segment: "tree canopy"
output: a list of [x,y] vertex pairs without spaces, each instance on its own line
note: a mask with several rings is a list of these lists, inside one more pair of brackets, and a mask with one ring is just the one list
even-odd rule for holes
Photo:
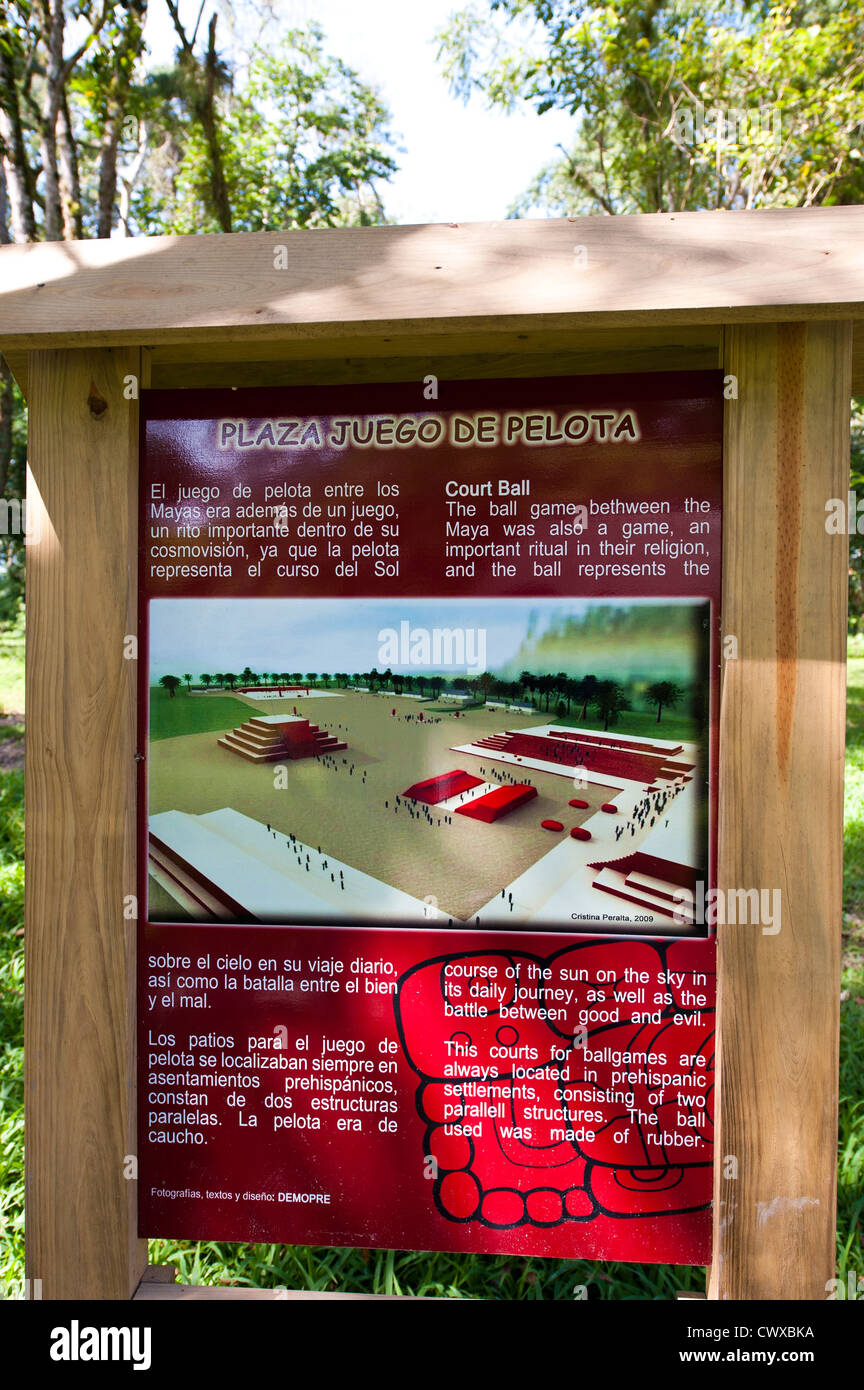
[[[329,49],[320,26],[285,27],[272,0],[204,0],[182,12],[178,0],[0,0],[0,242],[353,225],[386,221],[381,190],[396,169],[389,114],[377,92]],[[441,32],[439,57],[453,91],[466,98],[478,92],[493,108],[564,112],[573,118],[572,134],[510,208],[511,215],[565,215],[804,206],[864,202],[864,7],[849,0],[628,0],[618,6],[581,0],[471,0]],[[0,357],[0,499],[24,497],[25,432],[23,403]],[[23,590],[22,536],[0,536],[0,623],[13,618]],[[167,15],[177,40],[171,62],[155,67],[145,51],[145,23],[157,7]],[[850,620],[858,626],[864,611],[864,559],[859,536],[850,546]],[[861,411],[853,419],[853,486],[862,487]]]
[[[396,170],[388,112],[377,92],[328,49],[320,27],[284,28],[275,5],[254,6],[242,0],[193,8],[198,18],[191,29],[172,0],[0,0],[0,243],[148,234],[264,230],[364,224],[386,220],[380,188]],[[0,357],[0,498],[23,498],[26,447],[23,404],[4,361]],[[0,536],[0,622],[11,621],[23,594],[24,546],[20,533]],[[158,5],[166,9],[177,39],[172,63],[159,68],[150,63],[143,35],[148,12]],[[261,22],[246,48],[238,35],[254,20]]]
[[828,0],[805,4],[771,3],[767,0],[640,0],[615,6],[568,0],[477,0],[454,16],[440,35],[440,56],[453,90],[465,97],[479,91],[491,106],[509,109],[523,102],[541,113],[554,109],[574,116],[573,140],[551,160],[510,211],[516,214],[647,213],[705,208],[748,209],[863,201],[862,142],[864,138],[864,9]]
[[[203,4],[193,31],[183,23],[176,0],[164,0],[178,39],[173,62],[165,68],[149,66],[143,37],[149,0],[101,0],[0,0],[0,136],[6,203],[0,210],[4,238],[18,241],[67,239],[98,235],[274,229],[382,221],[383,212],[378,186],[395,172],[389,115],[378,94],[341,60],[328,52],[320,26],[284,29],[272,23],[245,53],[230,33],[231,55],[219,45],[219,10],[213,9],[205,25]],[[229,19],[245,6],[227,7]]]
[[[844,0],[807,0],[806,4],[759,0],[626,0],[622,5],[591,4],[581,0],[474,0],[454,15],[439,36],[439,57],[454,92],[466,99],[476,92],[492,107],[509,110],[523,104],[542,114],[553,109],[573,116],[573,136],[542,169],[509,210],[513,216],[648,213],[709,209],[746,210],[864,202],[864,6]],[[864,546],[852,523],[850,551],[850,629],[864,627]],[[864,418],[860,401],[852,412],[852,485],[864,497]]]

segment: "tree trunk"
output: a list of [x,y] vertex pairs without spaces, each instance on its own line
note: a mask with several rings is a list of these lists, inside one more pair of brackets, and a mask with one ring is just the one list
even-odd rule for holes
[[[100,15],[91,20],[89,30],[79,47],[64,60],[64,41],[65,13],[63,0],[38,0],[34,6],[40,22],[42,43],[46,53],[43,76],[44,88],[40,118],[40,155],[43,178],[44,225],[43,234],[46,241],[60,240],[64,231],[78,222],[80,230],[80,213],[70,216],[70,211],[76,204],[77,167],[70,136],[64,152],[64,138],[69,118],[60,118],[65,106],[66,85],[71,74],[105,24],[112,8],[108,0],[104,0]],[[65,204],[58,167],[58,142],[64,165],[64,191],[68,196],[68,209]]]
[[111,234],[117,178],[117,157],[122,121],[122,110],[119,106],[114,109],[114,114],[106,118],[101,144],[99,174],[99,204],[97,234],[99,238],[109,238]]
[[126,238],[131,235],[129,226],[130,220],[131,196],[145,159],[148,145],[148,134],[146,125],[142,123],[139,128],[139,144],[137,153],[130,164],[119,170],[120,189],[119,194],[118,224]]
[[63,60],[64,15],[62,0],[46,0],[41,7],[45,29],[45,40],[47,55],[44,79],[45,84],[41,115],[40,153],[44,184],[44,238],[47,242],[60,240],[62,235],[62,215],[60,187],[57,165],[57,144],[56,131],[61,95]]
[[12,451],[12,430],[13,394],[12,375],[4,358],[0,354],[0,498],[4,495],[9,473]]
[[203,67],[204,87],[200,88],[201,66],[193,53],[198,24],[190,42],[181,22],[177,0],[165,0],[181,43],[179,60],[189,74],[193,90],[191,106],[204,134],[210,160],[209,185],[213,208],[222,231],[232,231],[231,213],[224,173],[215,112],[215,99],[218,62],[215,45],[217,14],[212,14],[208,27],[208,47]]
[[203,97],[199,104],[199,117],[206,139],[211,163],[210,184],[214,207],[222,232],[232,232],[232,219],[219,142],[215,109],[215,97],[217,70],[217,56],[215,46],[215,36],[217,17],[215,12],[211,17],[208,29],[208,46],[205,64],[205,88]]
[[59,186],[63,223],[63,240],[76,240],[82,238],[82,219],[81,196],[77,152],[64,89],[57,113],[56,136],[60,175]]
[[32,176],[23,135],[12,59],[0,44],[0,142],[3,148],[3,169],[8,197],[12,239],[16,242],[28,242],[37,240],[33,200]]
[[98,236],[107,239],[111,233],[117,182],[117,157],[133,74],[135,58],[140,54],[142,33],[147,11],[147,0],[133,0],[126,8],[126,19],[120,38],[106,104],[105,121],[100,150]]

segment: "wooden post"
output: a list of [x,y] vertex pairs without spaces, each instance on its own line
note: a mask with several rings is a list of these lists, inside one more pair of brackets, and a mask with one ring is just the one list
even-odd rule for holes
[[137,1184],[134,1180],[135,1130],[134,1003],[135,919],[124,915],[124,896],[135,893],[135,727],[136,659],[124,659],[124,637],[136,633],[138,408],[127,379],[140,377],[138,348],[39,351],[30,354],[30,474],[28,480],[28,527],[40,537],[27,551],[27,676],[26,1017],[27,1273],[46,1299],[130,1298],[146,1266],[146,1242],[137,1239]]
[[781,931],[771,934],[758,925],[728,925],[719,929],[719,1091],[714,1250],[709,1297],[717,1299],[823,1300],[834,1268],[840,966],[847,540],[826,533],[826,501],[848,495],[851,328],[847,323],[807,323],[727,328],[724,371],[737,378],[737,397],[726,408],[723,635],[737,638],[737,659],[725,659],[721,706],[719,887],[781,890]]

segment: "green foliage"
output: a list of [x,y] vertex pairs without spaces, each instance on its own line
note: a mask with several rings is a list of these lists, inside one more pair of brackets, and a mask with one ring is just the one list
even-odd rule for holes
[[[24,500],[26,488],[27,425],[26,407],[16,383],[10,377],[4,382],[4,364],[0,358],[0,499],[11,502]],[[0,632],[12,630],[21,618],[24,594],[25,547],[23,534],[9,530],[0,534]]]
[[0,625],[0,715],[23,712],[24,708],[25,696],[24,652],[25,642],[23,610],[19,609],[15,621],[7,625]]
[[[851,453],[850,490],[855,493],[857,504],[861,506],[861,512],[849,518],[849,600],[848,605],[849,631],[853,634],[864,631],[864,398],[858,398],[853,403],[851,426]],[[862,529],[862,535],[858,530],[859,525]]]
[[[845,777],[844,876],[844,898],[846,910],[864,923],[864,650],[860,650],[860,654],[847,662],[847,747]],[[859,649],[864,647],[859,640]]]
[[604,731],[608,730],[609,726],[617,724],[621,712],[629,710],[630,704],[619,684],[611,679],[599,682],[593,697],[592,703],[604,721]]
[[[235,45],[229,61],[217,47],[217,15],[261,25],[261,15],[248,0],[234,0],[211,13],[203,49],[198,38],[203,8],[194,33],[186,34],[172,0],[167,1],[179,35],[175,63],[162,70],[147,69],[143,38],[144,0],[101,4],[93,0],[56,0],[51,7],[22,0],[0,0],[0,107],[3,113],[4,192],[0,240],[80,239],[122,230],[126,235],[358,225],[385,221],[378,185],[396,171],[388,113],[378,94],[326,48],[318,26],[285,30],[272,6],[261,43],[247,56]],[[26,425],[23,403],[0,358],[0,499],[23,499]],[[0,628],[14,622],[23,599],[25,551],[21,535],[0,535]],[[52,17],[60,23],[64,63],[52,65]]]
[[525,102],[540,113],[553,108],[574,117],[573,142],[540,173],[512,210],[515,215],[656,212],[688,209],[777,207],[864,201],[862,145],[864,74],[864,11],[853,5],[748,3],[744,0],[657,0],[613,6],[557,0],[490,0],[488,13],[477,3],[459,13],[439,36],[444,70],[457,93],[482,92],[490,105],[508,109]]
[[0,1246],[0,1296],[19,1296],[23,1270],[24,1204],[23,1143],[24,1136],[23,1043],[23,1006],[24,780],[22,772],[0,774],[0,1228],[4,1234]]
[[838,1201],[838,1277],[845,1281],[848,1272],[855,1271],[859,1277],[864,1266],[864,1119],[864,921],[864,641],[860,638],[850,644],[850,658],[847,664],[847,733],[844,824],[844,968],[841,1010],[841,1036]]
[[[649,710],[630,708],[619,712],[614,726],[616,734],[638,738],[655,739],[659,735],[666,739],[687,742],[697,742],[702,732],[698,723],[691,715],[675,711],[670,714],[664,711],[661,728],[657,729],[656,713]],[[590,703],[586,718],[581,718],[579,710],[574,711],[571,716],[557,719],[556,723],[568,728],[591,730],[597,730],[597,716]]]
[[418,1297],[503,1301],[571,1301],[582,1296],[603,1301],[673,1300],[680,1290],[704,1291],[704,1274],[698,1268],[523,1258],[506,1256],[265,1245],[230,1245],[211,1242],[193,1244],[161,1240],[150,1242],[150,1263],[173,1263],[181,1282],[261,1287],[399,1295]]
[[[439,36],[441,64],[453,90],[464,97],[480,92],[490,106],[510,111],[522,103],[541,113],[553,109],[573,116],[573,139],[541,170],[510,211],[513,216],[673,212],[677,210],[766,208],[864,202],[864,7],[825,0],[799,4],[769,0],[647,0],[615,6],[563,0],[476,0],[452,17]],[[856,533],[850,543],[849,629],[857,633],[864,623],[864,544]],[[864,408],[859,401],[853,415],[852,487],[864,498]]]
[[[524,689],[540,690],[544,697],[553,688],[566,699],[576,700],[582,708],[600,679],[616,680],[626,687],[627,696],[642,699],[644,689],[652,682],[669,681],[684,689],[691,689],[701,681],[701,648],[707,609],[698,604],[653,603],[589,604],[583,613],[563,613],[535,629],[530,628],[516,653],[499,675],[519,678]],[[556,677],[530,674],[534,672],[556,672]],[[535,684],[530,688],[523,679],[527,674]]]
[[652,683],[645,692],[645,698],[657,707],[657,722],[660,723],[663,707],[672,708],[682,699],[683,692],[675,683],[666,681]]
[[[292,29],[271,46],[255,49],[241,82],[238,74],[218,98],[219,138],[234,231],[368,224],[385,220],[376,181],[388,179],[395,171],[387,111],[377,94],[340,60],[325,53],[322,31],[314,24],[305,30]],[[159,71],[144,81],[135,96],[143,120],[147,121],[153,153],[147,159],[147,176],[132,197],[133,225],[143,233],[220,231],[219,219],[209,192],[210,149],[200,125],[190,124],[181,70]]]
[[[245,0],[222,7],[230,25],[250,20],[261,33],[261,42],[244,54],[234,29],[230,57],[219,51],[216,12],[211,15],[207,41],[202,48],[198,28],[187,36],[177,16],[178,46],[173,64],[159,69],[147,66],[143,34],[144,0],[103,5],[57,0],[65,15],[66,56],[84,35],[70,68],[56,83],[59,108],[68,112],[68,171],[58,151],[64,238],[107,234],[119,221],[128,235],[366,224],[385,220],[377,182],[389,180],[396,168],[388,111],[377,92],[327,48],[319,25],[285,29],[274,7],[264,25]],[[49,68],[49,29],[44,8],[19,0],[3,3],[0,30],[0,98],[22,127],[22,143],[13,160],[32,222],[29,239],[40,239],[47,229],[43,80]],[[28,238],[25,216],[12,229],[14,240]]]

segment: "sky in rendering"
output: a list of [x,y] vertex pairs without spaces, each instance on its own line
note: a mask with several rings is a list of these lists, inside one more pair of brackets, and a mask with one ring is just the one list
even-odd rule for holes
[[[167,673],[179,676],[231,671],[238,675],[247,665],[257,673],[268,671],[365,672],[377,669],[465,672],[474,663],[473,674],[501,669],[517,656],[526,639],[537,636],[564,617],[579,618],[593,602],[587,600],[469,599],[405,599],[400,601],[359,599],[159,599],[150,603],[150,660],[151,684]],[[433,635],[435,630],[462,630],[466,662],[460,663],[431,659],[427,668],[411,661],[394,660],[385,646],[394,632],[401,648],[421,628]],[[443,639],[441,650],[452,650]],[[639,601],[626,600],[630,609]]]

